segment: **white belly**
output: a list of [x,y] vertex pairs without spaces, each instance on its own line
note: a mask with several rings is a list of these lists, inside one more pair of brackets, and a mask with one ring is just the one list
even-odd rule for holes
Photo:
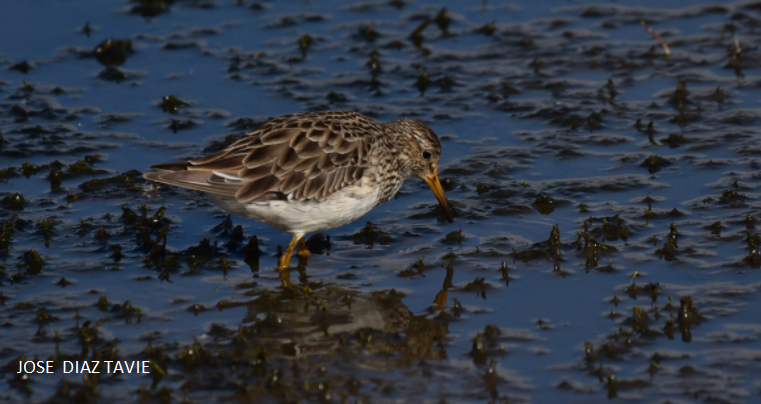
[[287,232],[301,234],[326,231],[352,222],[369,212],[376,205],[379,192],[378,187],[370,190],[356,186],[349,186],[336,193],[324,201],[269,200],[255,201],[245,204],[240,204],[232,198],[210,195],[224,210],[260,221]]

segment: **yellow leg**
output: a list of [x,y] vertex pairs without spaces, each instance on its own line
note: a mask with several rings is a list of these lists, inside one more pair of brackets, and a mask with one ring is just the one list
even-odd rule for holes
[[298,246],[297,253],[299,257],[301,257],[306,258],[311,256],[311,254],[308,249],[305,243],[305,237],[301,237],[298,242]]
[[300,235],[294,234],[294,236],[286,249],[280,257],[278,261],[278,270],[282,271],[288,268],[289,263],[294,250],[295,249],[300,238]]
[[294,236],[286,249],[280,257],[278,261],[278,270],[280,275],[281,283],[283,283],[283,286],[292,286],[290,283],[290,275],[288,269],[291,256],[299,241],[303,236],[299,234],[294,234]]
[[279,272],[279,278],[281,282],[281,286],[285,288],[293,288],[294,286],[290,279],[290,271],[287,267],[285,270]]

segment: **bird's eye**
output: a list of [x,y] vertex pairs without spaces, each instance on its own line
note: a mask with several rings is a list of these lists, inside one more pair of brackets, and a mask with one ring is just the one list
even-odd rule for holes
[[423,158],[427,160],[431,158],[432,155],[431,152],[427,151],[424,151],[422,154]]

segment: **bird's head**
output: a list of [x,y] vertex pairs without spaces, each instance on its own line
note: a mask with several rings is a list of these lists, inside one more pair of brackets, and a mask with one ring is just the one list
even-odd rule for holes
[[392,122],[395,130],[402,134],[400,143],[397,147],[398,157],[403,163],[405,169],[409,175],[421,178],[428,184],[441,206],[448,221],[453,222],[453,212],[449,205],[439,179],[437,170],[441,154],[441,144],[437,135],[426,125],[418,121],[407,119]]

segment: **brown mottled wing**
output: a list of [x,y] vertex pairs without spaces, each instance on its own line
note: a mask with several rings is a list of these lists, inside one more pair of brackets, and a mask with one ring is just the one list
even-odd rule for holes
[[[183,170],[145,174],[147,178],[175,185],[218,194],[233,196],[241,203],[259,199],[268,199],[323,200],[343,188],[359,180],[368,164],[370,151],[382,129],[375,121],[360,114],[346,111],[325,111],[301,113],[283,116],[267,123],[220,152],[182,164],[187,164]],[[158,170],[174,164],[155,166]]]

